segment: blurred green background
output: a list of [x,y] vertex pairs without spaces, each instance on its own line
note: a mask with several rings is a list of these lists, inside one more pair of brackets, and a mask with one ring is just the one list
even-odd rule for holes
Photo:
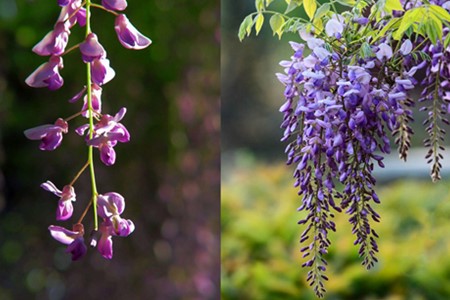
[[[278,127],[283,118],[278,109],[284,103],[283,92],[284,88],[275,77],[275,72],[282,72],[279,62],[290,58],[292,51],[288,41],[300,41],[298,34],[285,34],[281,40],[272,35],[268,22],[268,16],[258,37],[253,34],[240,43],[237,36],[239,26],[244,17],[255,10],[255,0],[236,1],[222,0],[221,86],[222,104],[221,217],[222,228],[221,243],[221,294],[223,300],[254,299],[262,300],[283,299],[316,299],[305,281],[307,270],[301,268],[302,261],[299,240],[304,228],[296,224],[304,215],[296,211],[301,204],[292,180],[293,168],[285,166],[284,143],[279,142],[283,131]],[[381,223],[374,225],[380,236],[378,243],[380,249],[379,262],[373,270],[367,272],[361,264],[346,215],[337,215],[336,220],[338,232],[331,235],[332,244],[330,250],[326,299],[365,300],[385,299],[394,300],[439,300],[450,299],[450,192],[448,152],[443,162],[443,181],[432,184],[422,149],[413,149],[407,163],[399,161],[394,145],[391,156],[385,159],[386,169],[375,169],[378,182],[377,191],[382,203],[375,208],[381,214]],[[420,147],[425,134],[421,124],[426,113],[415,110],[413,146]],[[286,6],[283,0],[271,3],[271,9],[283,11]],[[293,14],[304,14],[303,9],[296,9]]]
[[[103,111],[114,115],[123,105],[129,109],[123,121],[131,133],[131,143],[117,145],[117,160],[114,166],[104,167],[95,152],[98,189],[100,193],[115,191],[125,196],[127,207],[123,216],[132,219],[136,226],[135,232],[128,238],[114,238],[114,258],[110,261],[103,259],[96,249],[91,249],[83,260],[72,264],[63,246],[51,238],[47,229],[50,224],[72,227],[71,221],[55,222],[57,198],[40,188],[40,183],[51,179],[59,188],[68,183],[87,159],[87,150],[81,139],[72,132],[65,136],[62,146],[52,153],[38,150],[38,142],[27,140],[22,133],[25,129],[54,121],[58,117],[66,117],[80,110],[81,103],[71,104],[66,102],[84,86],[85,69],[77,50],[64,57],[64,86],[55,92],[27,87],[23,80],[46,59],[32,53],[31,49],[53,26],[60,10],[56,1],[36,0],[0,0],[0,190],[0,299],[102,299],[106,297],[113,299],[219,299],[219,146],[220,118],[219,113],[219,1],[193,0],[128,1],[127,16],[138,29],[153,40],[153,44],[143,51],[126,50],[118,43],[114,28],[114,16],[93,8],[92,28],[107,52],[117,76],[103,88]],[[75,185],[77,196],[74,218],[78,218],[89,199],[89,177],[86,172]],[[82,40],[84,29],[73,27],[69,47]],[[85,218],[88,233],[92,224],[92,211]],[[70,124],[74,128],[84,122],[80,119]]]

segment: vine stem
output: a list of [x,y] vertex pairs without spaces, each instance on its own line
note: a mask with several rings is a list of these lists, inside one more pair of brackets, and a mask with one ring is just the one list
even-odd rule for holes
[[[97,197],[98,193],[97,191],[95,173],[93,155],[93,146],[88,146],[88,160],[91,180],[92,190],[92,198],[90,202],[93,206],[94,218],[94,230],[97,231],[98,229],[97,204]],[[86,62],[87,70],[87,82],[86,86],[87,90],[88,114],[89,120],[89,139],[93,139],[94,125],[94,114],[92,104],[92,94],[91,71],[91,64]],[[90,10],[91,6],[91,0],[86,0],[86,38],[91,32],[90,20],[91,14]],[[90,205],[90,204],[86,207],[86,212]]]

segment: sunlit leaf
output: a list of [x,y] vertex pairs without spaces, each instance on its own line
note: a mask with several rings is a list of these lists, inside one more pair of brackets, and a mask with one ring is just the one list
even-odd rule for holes
[[243,21],[240,26],[238,34],[240,41],[242,41],[246,35],[248,36],[250,35],[253,24],[253,19],[251,15],[248,15]]
[[326,4],[321,5],[317,10],[315,14],[315,19],[319,19],[323,17],[325,15],[330,11],[330,4],[328,3],[324,3]]
[[261,13],[259,13],[256,18],[255,21],[255,25],[256,35],[258,35],[261,29],[264,22],[264,15]]
[[303,3],[305,11],[310,19],[311,20],[312,20],[316,11],[317,7],[317,5],[316,0],[304,0]]
[[279,38],[281,38],[283,31],[283,27],[285,23],[285,20],[283,16],[279,14],[275,14],[271,17],[269,22],[274,35],[277,34]]
[[400,1],[401,0],[386,0],[385,6],[385,10],[390,13],[392,13],[393,10],[404,11],[403,7]]

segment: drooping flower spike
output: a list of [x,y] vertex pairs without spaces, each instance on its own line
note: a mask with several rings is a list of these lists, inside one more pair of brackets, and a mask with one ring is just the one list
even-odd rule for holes
[[[83,136],[88,147],[88,160],[71,181],[60,190],[50,181],[44,182],[41,187],[59,197],[56,220],[61,221],[69,220],[72,216],[74,211],[73,203],[76,199],[74,184],[85,170],[90,169],[92,192],[91,200],[79,219],[71,230],[58,226],[50,225],[49,230],[53,238],[62,243],[68,245],[66,252],[72,253],[72,260],[78,260],[86,254],[87,248],[84,242],[84,227],[82,222],[91,205],[99,209],[98,216],[103,219],[100,225],[96,214],[94,217],[93,236],[99,236],[98,246],[96,238],[92,240],[91,245],[97,246],[100,253],[107,259],[111,259],[113,255],[112,242],[112,236],[127,236],[133,232],[135,227],[133,222],[120,216],[125,207],[124,197],[117,193],[98,194],[97,189],[94,168],[93,148],[99,148],[101,162],[108,166],[113,165],[116,159],[116,153],[114,149],[118,142],[125,143],[130,140],[130,134],[124,125],[120,123],[126,112],[126,108],[121,108],[116,115],[102,114],[102,94],[103,86],[115,77],[115,72],[111,67],[105,48],[101,45],[96,34],[92,32],[90,24],[91,8],[100,8],[116,16],[115,29],[121,43],[128,49],[143,49],[151,44],[151,40],[144,36],[131,24],[126,16],[115,12],[124,10],[127,6],[127,0],[102,0],[103,7],[97,4],[93,5],[90,1],[74,0],[58,0],[61,11],[53,29],[39,42],[34,46],[33,51],[37,54],[43,56],[50,56],[48,61],[40,66],[25,80],[30,87],[47,87],[51,90],[60,89],[64,82],[59,72],[63,67],[63,56],[75,49],[80,49],[81,59],[86,65],[86,81],[81,91],[71,98],[68,102],[73,103],[83,97],[83,104],[80,111],[65,119],[60,118],[53,124],[48,124],[25,130],[24,135],[31,140],[41,140],[40,149],[50,151],[55,149],[61,145],[64,136],[69,130],[68,122],[75,118],[82,116],[88,119],[88,123],[75,129],[79,135]],[[84,40],[66,50],[69,41],[70,29],[77,24],[82,27],[86,25],[86,32]]]

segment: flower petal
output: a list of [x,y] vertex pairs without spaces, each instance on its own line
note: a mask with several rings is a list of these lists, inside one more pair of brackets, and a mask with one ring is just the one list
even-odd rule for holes
[[62,243],[67,245],[71,244],[74,240],[79,234],[79,232],[77,232],[71,231],[65,228],[58,226],[51,225],[48,229],[49,229],[51,234],[54,239]]

